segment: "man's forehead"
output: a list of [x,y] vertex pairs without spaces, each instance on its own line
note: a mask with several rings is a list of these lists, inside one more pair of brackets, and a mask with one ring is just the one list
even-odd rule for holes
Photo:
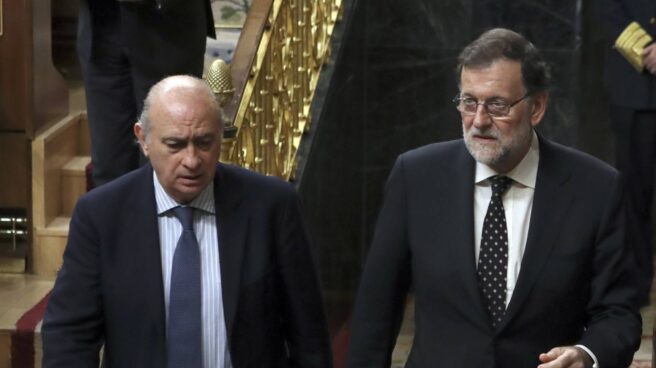
[[520,63],[512,60],[501,59],[482,67],[463,67],[460,77],[460,87],[462,92],[466,92],[467,89],[483,88],[487,86],[495,88],[501,88],[505,89],[512,88],[523,88],[523,83]]
[[190,120],[197,119],[216,114],[210,102],[203,98],[199,98],[195,96],[184,96],[178,97],[170,95],[162,99],[158,106],[165,114],[170,115],[180,120]]
[[159,129],[157,129],[162,137],[182,137],[186,138],[190,136],[192,137],[209,136],[216,135],[220,132],[219,126],[207,123],[203,123],[196,125],[191,125],[180,122],[173,122],[169,124],[162,124]]
[[486,73],[496,73],[519,74],[520,77],[522,72],[521,66],[522,67],[521,63],[518,61],[505,58],[501,58],[484,64],[479,65],[467,66],[463,66],[461,70],[461,79],[464,74]]
[[197,138],[212,137],[219,135],[219,131],[215,130],[203,129],[195,129],[189,135],[189,131],[177,130],[172,130],[164,131],[159,135],[164,139],[169,138],[173,138],[186,139],[190,137],[193,139]]
[[171,129],[178,130],[191,128],[196,129],[213,129],[219,127],[219,118],[217,112],[209,106],[198,103],[188,104],[176,102],[168,105],[162,105],[154,109],[152,115],[153,127],[160,127],[166,130]]

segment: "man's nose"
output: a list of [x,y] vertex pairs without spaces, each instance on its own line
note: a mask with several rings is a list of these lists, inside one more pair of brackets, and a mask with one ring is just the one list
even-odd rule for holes
[[189,145],[185,151],[185,154],[183,160],[183,165],[189,169],[196,169],[200,164],[200,159],[198,156],[197,151],[193,145]]
[[486,106],[483,104],[478,104],[477,109],[473,119],[473,125],[477,128],[483,128],[489,126],[492,122],[492,120],[490,116],[487,111]]

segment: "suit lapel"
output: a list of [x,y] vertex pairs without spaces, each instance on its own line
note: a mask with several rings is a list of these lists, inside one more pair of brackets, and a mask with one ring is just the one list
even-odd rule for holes
[[[462,150],[460,158],[461,162],[459,166],[467,169],[456,178],[463,181],[457,184],[458,189],[453,197],[453,213],[458,214],[457,218],[463,219],[463,223],[460,227],[462,243],[458,242],[456,252],[456,259],[461,263],[460,267],[463,271],[462,276],[467,295],[476,311],[476,315],[482,316],[481,323],[488,324],[488,316],[481,296],[476,269],[475,254],[475,245],[474,206],[473,201],[475,181],[475,162],[466,150]],[[452,229],[457,230],[458,226],[453,226]],[[453,237],[455,240],[459,237]]]
[[134,255],[142,260],[144,272],[139,276],[142,281],[138,284],[145,286],[145,290],[139,290],[139,293],[147,293],[145,299],[148,304],[149,314],[156,331],[156,336],[161,336],[162,351],[164,351],[165,337],[165,316],[160,244],[157,211],[153,183],[153,172],[151,167],[148,165],[141,170],[137,191],[132,199],[125,198],[128,203],[132,203],[131,210],[126,216],[126,223],[130,224],[130,228],[135,230],[133,235]]
[[214,183],[214,191],[216,206],[216,216],[219,244],[219,250],[224,316],[228,338],[230,339],[234,322],[239,294],[242,264],[249,219],[245,206],[240,206],[243,198],[242,187],[235,180],[234,174],[230,172],[231,168],[219,164]]
[[521,309],[522,305],[530,294],[534,284],[547,263],[558,236],[564,220],[574,198],[574,189],[567,183],[571,173],[565,162],[556,158],[557,152],[553,144],[540,137],[540,158],[528,235],[519,277],[504,319],[498,328],[503,329]]
[[457,268],[464,293],[464,299],[457,302],[461,305],[467,305],[466,309],[471,312],[472,319],[482,328],[486,328],[489,324],[487,313],[479,291],[475,260],[474,215],[474,207],[473,202],[475,179],[475,162],[465,147],[463,142],[454,157],[453,164],[445,165],[446,169],[437,175],[452,179],[447,181],[437,176],[432,189],[451,194],[447,196],[439,195],[426,196],[440,201],[440,203],[433,203],[426,201],[431,218],[435,219],[441,223],[431,229],[430,239],[448,239],[449,244],[440,244],[436,246],[451,248],[447,254],[453,254],[453,262],[457,263]]

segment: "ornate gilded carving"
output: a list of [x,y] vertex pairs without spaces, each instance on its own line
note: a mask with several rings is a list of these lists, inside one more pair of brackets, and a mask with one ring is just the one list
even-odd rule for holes
[[263,173],[289,179],[293,176],[295,168],[295,158],[303,133],[307,130],[310,119],[310,106],[322,66],[328,57],[330,35],[338,16],[341,0],[274,0],[267,22],[270,26],[265,28],[250,75],[243,93],[234,123],[238,130],[236,138],[225,142],[223,160]]

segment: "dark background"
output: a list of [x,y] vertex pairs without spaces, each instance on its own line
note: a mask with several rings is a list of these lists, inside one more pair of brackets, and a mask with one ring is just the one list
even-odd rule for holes
[[613,148],[602,77],[604,48],[603,29],[592,7],[594,1],[550,0],[536,1],[506,0],[343,0],[344,15],[334,35],[333,56],[322,78],[313,109],[312,140],[302,148],[299,174],[297,181],[316,248],[332,331],[337,332],[348,318],[382,198],[385,181],[395,159],[400,153],[428,143],[461,138],[461,118],[450,101],[458,93],[455,74],[456,58],[461,49],[486,29],[502,26],[522,33],[539,48],[552,67],[553,84],[549,109],[538,130],[547,137],[590,153],[612,164]]

